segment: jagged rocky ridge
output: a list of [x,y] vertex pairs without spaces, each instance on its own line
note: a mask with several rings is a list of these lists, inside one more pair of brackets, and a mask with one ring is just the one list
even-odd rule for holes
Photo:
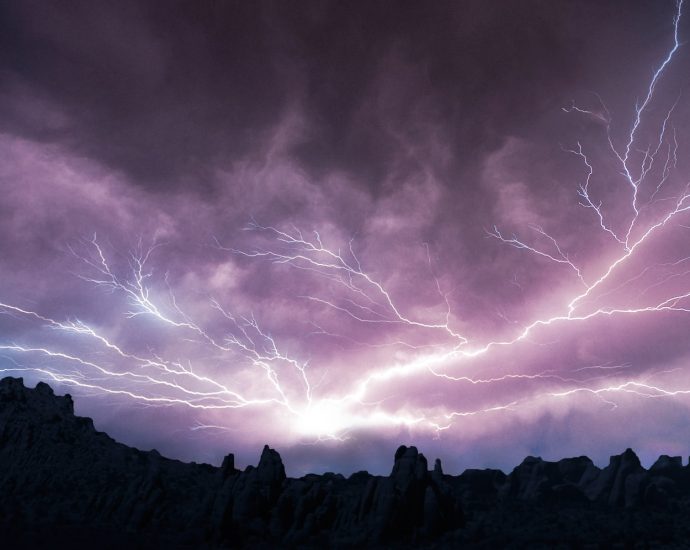
[[551,462],[529,456],[508,475],[498,470],[468,470],[458,476],[444,475],[439,459],[430,471],[426,458],[413,447],[401,446],[395,454],[392,472],[386,477],[360,472],[346,478],[338,474],[308,475],[298,479],[287,478],[279,453],[265,446],[257,467],[236,470],[232,453],[225,458],[221,467],[168,460],[155,451],[143,452],[126,446],[95,430],[90,418],[75,417],[70,395],[56,396],[48,385],[40,382],[34,390],[24,387],[21,377],[0,380],[0,538],[3,547],[39,547],[162,548],[258,548],[397,547],[544,548],[650,547],[688,544],[690,535],[690,467],[682,465],[680,457],[663,456],[647,471],[631,449],[612,457],[608,466],[600,470],[587,456]]

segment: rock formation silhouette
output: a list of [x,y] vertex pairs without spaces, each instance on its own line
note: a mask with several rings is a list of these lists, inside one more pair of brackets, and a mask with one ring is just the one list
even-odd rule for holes
[[508,475],[498,470],[468,470],[458,476],[445,475],[438,459],[430,472],[427,460],[415,447],[401,446],[395,454],[390,476],[375,476],[360,471],[346,478],[339,474],[307,475],[298,479],[287,478],[279,453],[265,445],[257,466],[236,470],[232,453],[218,467],[167,459],[155,451],[145,452],[123,445],[95,430],[91,419],[74,416],[71,396],[56,396],[48,385],[40,382],[35,389],[26,388],[21,377],[0,380],[0,540],[3,548],[273,548],[447,548],[571,548],[649,547],[687,544],[690,539],[690,468],[682,465],[681,457],[661,456],[649,470],[644,470],[632,449],[611,458],[609,465],[601,470],[586,456],[551,462],[529,456]]

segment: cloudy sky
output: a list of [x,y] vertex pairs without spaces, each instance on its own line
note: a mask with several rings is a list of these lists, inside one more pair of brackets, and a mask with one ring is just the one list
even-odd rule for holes
[[240,466],[255,463],[264,442],[280,450],[290,474],[325,471],[386,473],[398,444],[414,444],[455,474],[466,467],[513,467],[528,453],[550,459],[586,453],[602,466],[610,455],[633,446],[647,464],[661,453],[689,455],[690,218],[688,188],[690,14],[670,1],[509,1],[213,2],[4,2],[0,15],[0,369],[33,385],[40,379],[75,397],[77,411],[122,442],[177,458],[216,463],[233,451]]

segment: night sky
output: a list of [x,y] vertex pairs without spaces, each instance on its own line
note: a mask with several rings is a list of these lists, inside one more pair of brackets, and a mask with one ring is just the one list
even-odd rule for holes
[[218,464],[231,451],[240,466],[255,464],[265,442],[280,450],[289,473],[388,471],[398,444],[414,444],[452,474],[468,467],[512,468],[527,454],[552,459],[587,454],[599,464],[631,446],[647,465],[661,453],[690,455],[690,198],[690,69],[690,13],[671,0],[272,2],[215,2],[2,2],[0,10],[0,370],[33,386],[40,379],[75,397],[77,413],[93,417],[97,428],[125,443],[177,458]]

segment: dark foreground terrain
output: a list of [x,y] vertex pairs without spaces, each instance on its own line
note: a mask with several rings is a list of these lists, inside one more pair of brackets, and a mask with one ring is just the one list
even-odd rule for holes
[[469,470],[458,476],[444,475],[438,459],[430,471],[426,458],[413,447],[401,446],[395,454],[391,475],[385,477],[359,472],[347,478],[337,474],[310,475],[297,479],[287,478],[279,453],[265,446],[257,467],[235,470],[233,456],[228,454],[221,467],[169,460],[154,451],[144,452],[122,445],[94,429],[91,419],[74,416],[71,396],[57,397],[49,386],[40,382],[35,389],[25,388],[22,379],[6,378],[0,381],[0,547],[5,548],[294,548],[594,548],[690,548],[690,468],[682,465],[680,457],[663,456],[647,471],[631,449],[612,457],[607,468],[597,468],[587,456],[550,462],[529,456],[508,475],[496,470]]

